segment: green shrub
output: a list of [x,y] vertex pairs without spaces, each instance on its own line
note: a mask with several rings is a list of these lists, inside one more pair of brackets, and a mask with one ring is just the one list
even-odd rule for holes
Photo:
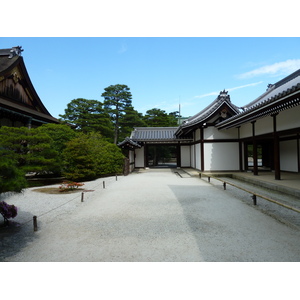
[[100,176],[122,172],[123,166],[123,161],[124,157],[119,148],[115,145],[108,142],[102,138],[100,134],[94,133],[85,134],[81,133],[77,138],[73,139],[66,144],[66,147],[63,152],[64,164],[64,168],[63,175],[70,180],[91,180],[100,177]]
[[3,193],[11,191],[12,192],[21,192],[23,188],[27,187],[27,182],[25,178],[25,174],[22,170],[18,168],[16,162],[13,160],[6,157],[1,157],[0,164],[0,194]]

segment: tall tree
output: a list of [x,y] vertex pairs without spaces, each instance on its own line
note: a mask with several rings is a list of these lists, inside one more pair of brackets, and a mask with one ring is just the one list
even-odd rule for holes
[[178,126],[177,120],[176,116],[177,112],[170,113],[168,114],[163,110],[157,108],[153,108],[153,109],[147,111],[144,117],[144,120],[149,127],[169,127]]
[[68,123],[72,125],[75,129],[84,133],[93,132],[91,131],[99,132],[104,137],[111,139],[113,134],[113,128],[108,114],[104,110],[100,101],[94,100],[89,100],[81,98],[77,98],[68,103],[64,115],[59,115],[64,123]]
[[119,125],[120,125],[119,132],[119,140],[123,140],[127,137],[129,137],[134,127],[146,127],[147,125],[143,119],[143,115],[142,114],[137,112],[133,107],[129,107],[125,109],[125,113],[120,120]]
[[104,97],[104,108],[109,114],[114,125],[114,144],[117,144],[119,137],[120,121],[121,117],[125,114],[126,110],[127,109],[132,106],[132,97],[130,89],[127,85],[117,84],[115,85],[111,85],[103,90],[106,91],[100,96]]

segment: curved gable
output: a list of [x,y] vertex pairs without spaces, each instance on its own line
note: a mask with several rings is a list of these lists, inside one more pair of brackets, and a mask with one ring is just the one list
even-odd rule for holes
[[53,118],[40,99],[33,86],[24,63],[23,57],[20,55],[23,50],[19,47],[12,47],[14,48],[0,50],[0,109],[5,112],[6,116],[10,115],[10,117],[20,115],[30,118],[34,118],[39,123],[50,123],[58,123],[57,119]]

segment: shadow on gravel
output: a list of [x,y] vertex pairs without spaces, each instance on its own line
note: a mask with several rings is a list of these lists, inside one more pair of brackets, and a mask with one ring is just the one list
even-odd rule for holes
[[[4,221],[0,220],[0,261],[4,262],[6,258],[13,256],[20,252],[29,243],[38,237],[33,230],[33,226],[32,222],[23,223],[19,223],[15,221],[11,220],[10,221],[8,226],[4,226]],[[31,213],[23,212],[23,217],[30,220],[34,217]]]
[[248,261],[263,262],[292,262],[299,261],[299,231],[278,222],[272,218],[262,215],[260,210],[245,204],[238,195],[234,195],[211,187],[177,186],[170,186],[170,187],[181,206],[185,219],[193,234],[198,246],[200,252],[205,261],[220,262],[244,262]]

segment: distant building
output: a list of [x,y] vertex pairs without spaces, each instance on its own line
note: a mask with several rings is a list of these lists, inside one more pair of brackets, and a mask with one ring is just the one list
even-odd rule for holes
[[300,69],[292,74],[272,85],[268,85],[266,92],[242,108],[238,108],[231,101],[227,91],[222,91],[216,99],[202,111],[186,120],[176,128],[135,128],[129,138],[119,144],[120,147],[128,149],[131,169],[136,168],[144,168],[149,166],[148,153],[148,148],[154,145],[172,145],[177,147],[176,167],[190,167],[202,171],[216,172],[221,171],[252,171],[254,175],[258,175],[258,170],[268,170],[274,172],[275,179],[280,179],[280,171],[300,172],[300,105]]
[[20,46],[9,49],[0,49],[0,126],[21,127],[21,126],[36,127],[46,123],[59,123],[57,119],[51,116],[51,115],[45,107],[40,99],[33,86],[25,66],[23,58],[21,55],[22,49]]

